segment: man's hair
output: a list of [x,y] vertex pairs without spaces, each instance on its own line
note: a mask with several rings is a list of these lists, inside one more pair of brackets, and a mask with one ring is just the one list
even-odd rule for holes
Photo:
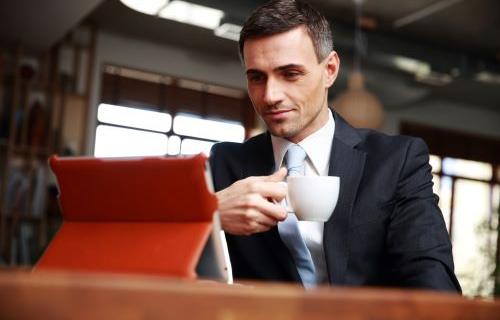
[[286,32],[300,26],[305,27],[312,41],[318,62],[323,61],[333,49],[333,44],[332,33],[328,22],[325,17],[310,5],[301,1],[287,0],[273,0],[257,8],[246,21],[240,33],[239,44],[240,57],[244,58],[243,50],[245,41],[256,38],[264,37]]

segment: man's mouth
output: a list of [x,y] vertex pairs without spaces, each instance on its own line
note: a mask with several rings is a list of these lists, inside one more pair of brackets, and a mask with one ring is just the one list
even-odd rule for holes
[[265,116],[270,119],[273,120],[280,120],[285,119],[292,110],[293,109],[280,109],[276,110],[270,110],[265,112]]
[[294,109],[288,108],[286,109],[274,109],[266,111],[265,114],[266,116],[270,116],[272,117],[277,116],[284,115],[292,111]]

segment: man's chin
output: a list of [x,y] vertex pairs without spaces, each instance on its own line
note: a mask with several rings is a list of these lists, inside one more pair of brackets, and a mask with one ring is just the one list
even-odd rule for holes
[[272,127],[268,126],[268,129],[270,133],[274,136],[282,138],[287,139],[294,136],[295,134],[294,130],[289,129],[291,128],[279,127]]

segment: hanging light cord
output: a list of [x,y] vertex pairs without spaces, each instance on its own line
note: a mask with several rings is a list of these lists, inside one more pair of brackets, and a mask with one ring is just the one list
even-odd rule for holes
[[354,47],[354,51],[353,70],[356,72],[361,72],[361,61],[366,49],[361,29],[361,25],[362,9],[363,0],[353,0],[355,7],[355,26]]

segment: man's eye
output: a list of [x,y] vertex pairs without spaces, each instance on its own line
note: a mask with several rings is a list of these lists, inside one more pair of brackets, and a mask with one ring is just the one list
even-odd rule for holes
[[249,75],[248,77],[248,81],[254,83],[258,83],[264,81],[265,77],[263,75],[259,75],[258,74],[254,75]]
[[285,72],[284,73],[284,77],[291,80],[298,79],[296,78],[300,77],[301,73],[296,71],[287,71]]

